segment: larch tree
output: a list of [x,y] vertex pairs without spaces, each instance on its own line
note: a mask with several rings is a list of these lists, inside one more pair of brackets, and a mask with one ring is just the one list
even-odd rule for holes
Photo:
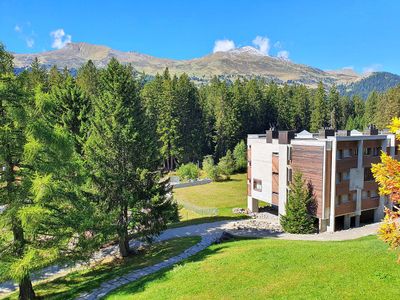
[[[31,272],[56,260],[70,262],[80,259],[88,258],[92,250],[97,248],[101,240],[100,235],[95,235],[97,221],[93,206],[80,196],[80,187],[83,182],[81,166],[78,162],[70,134],[55,123],[49,112],[54,109],[55,104],[48,95],[37,89],[35,95],[27,93],[21,79],[15,76],[12,69],[2,66],[0,76],[0,201],[4,211],[0,214],[0,222],[2,229],[0,241],[0,262],[6,266],[7,275],[19,283],[19,300],[32,299],[36,297],[31,280]],[[9,55],[0,48],[0,65],[8,65]]]
[[[381,163],[372,164],[372,172],[379,186],[379,194],[388,196],[392,204],[393,209],[385,207],[385,216],[383,221],[380,226],[379,233],[379,237],[389,245],[392,250],[400,250],[400,210],[399,206],[400,200],[400,162],[396,159],[393,158],[383,151],[381,154]],[[396,117],[392,121],[390,127],[390,131],[396,134],[396,138],[400,139],[399,133],[400,129],[400,119]],[[400,254],[398,257],[398,261],[400,264]]]

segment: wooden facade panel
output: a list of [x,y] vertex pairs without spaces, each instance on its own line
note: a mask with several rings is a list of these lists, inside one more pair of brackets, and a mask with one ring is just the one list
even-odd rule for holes
[[335,211],[335,216],[346,215],[344,214],[354,213],[356,209],[356,201],[349,201],[349,202],[341,204],[336,206]]
[[272,155],[272,172],[279,173],[279,156],[276,155]]
[[324,151],[324,146],[293,145],[292,148],[292,167],[294,171],[298,171],[302,173],[305,180],[311,184],[314,190],[314,194],[317,202],[317,217],[321,218],[322,214],[323,182],[323,173]]
[[368,167],[373,163],[380,163],[381,161],[380,157],[378,156],[363,156],[363,165],[364,167]]
[[352,158],[347,158],[341,159],[336,161],[336,168],[337,172],[348,171],[352,168],[357,168],[357,157],[350,157]]
[[338,184],[336,184],[336,195],[340,195],[349,194],[350,190],[349,189],[349,179]]
[[272,196],[272,204],[279,206],[279,194],[277,194],[273,193]]
[[275,193],[279,193],[279,175],[277,174],[272,174],[272,192]]
[[326,154],[325,177],[326,175],[325,183],[326,181],[325,192],[325,207],[328,208],[330,207],[330,202],[331,188],[331,184],[332,164],[332,151],[327,151]]
[[382,146],[382,140],[364,140],[363,143],[363,147],[365,148],[369,148],[378,147]]
[[251,182],[248,182],[247,187],[247,195],[250,196],[251,196]]
[[251,166],[248,166],[247,171],[247,179],[251,179]]
[[365,199],[361,201],[361,206],[362,210],[365,210],[379,207],[379,197],[374,197],[376,198],[371,198]]
[[357,149],[357,141],[338,141],[337,144],[337,150],[353,149]]
[[364,183],[364,187],[363,189],[367,191],[371,191],[371,190],[373,191],[378,189],[378,185],[377,182],[373,181],[365,181]]

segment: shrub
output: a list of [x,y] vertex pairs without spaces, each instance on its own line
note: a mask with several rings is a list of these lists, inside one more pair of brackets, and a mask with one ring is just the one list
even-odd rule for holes
[[207,177],[214,181],[217,181],[219,178],[219,171],[217,167],[218,166],[215,166],[213,157],[210,155],[208,155],[204,157],[202,165],[203,165],[203,171],[206,173]]
[[198,178],[199,176],[199,170],[198,166],[193,163],[188,163],[180,166],[177,171],[177,175],[182,179],[184,180],[188,180],[192,179],[193,180]]
[[311,233],[315,232],[314,219],[312,214],[315,209],[315,201],[312,189],[310,185],[306,185],[301,173],[295,172],[293,179],[293,183],[291,184],[291,188],[286,206],[286,215],[282,215],[280,218],[281,224],[283,228],[286,232],[300,234],[304,234]]
[[230,176],[235,170],[235,161],[232,153],[231,150],[228,150],[225,156],[221,158],[218,164],[218,168],[221,173],[221,174],[225,175],[227,180],[230,180]]
[[245,171],[247,167],[247,148],[245,143],[243,140],[237,144],[234,149],[233,154],[235,162],[235,167],[236,171],[241,172]]

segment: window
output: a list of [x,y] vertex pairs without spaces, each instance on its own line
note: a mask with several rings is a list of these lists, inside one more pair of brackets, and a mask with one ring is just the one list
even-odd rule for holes
[[364,155],[371,155],[371,148],[364,148]]
[[357,199],[357,193],[352,193],[352,201],[356,201]]
[[342,181],[342,173],[340,172],[339,171],[336,175],[336,184],[340,184]]
[[373,190],[371,191],[370,192],[370,196],[371,198],[375,198],[378,197],[379,193],[378,194],[378,190]]
[[348,194],[343,194],[345,195],[341,195],[341,203],[347,203],[349,200]]
[[379,156],[382,149],[382,147],[377,147],[373,148],[373,156]]
[[289,168],[287,170],[287,179],[288,183],[291,183],[292,181],[292,170],[293,169]]
[[340,203],[340,196],[336,195],[335,199],[335,203],[337,207]]
[[253,188],[255,191],[262,192],[262,180],[257,179],[253,179]]
[[348,158],[352,156],[351,153],[352,153],[351,149],[344,149],[343,152],[343,158]]
[[348,171],[347,172],[343,172],[342,175],[342,180],[346,181],[350,179],[350,175]]
[[343,159],[343,150],[341,149],[340,148],[337,152],[337,158],[338,160]]
[[358,156],[358,148],[355,148],[353,154],[354,152],[354,156]]
[[362,200],[367,199],[368,198],[368,194],[367,191],[362,191],[362,197],[361,195]]
[[292,160],[292,147],[288,147],[288,162],[291,162]]
[[373,173],[372,175],[371,169],[369,166],[368,168],[364,168],[364,181],[370,181],[374,180]]

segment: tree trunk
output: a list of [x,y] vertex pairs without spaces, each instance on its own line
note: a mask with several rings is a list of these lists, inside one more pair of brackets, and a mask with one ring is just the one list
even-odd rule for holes
[[128,214],[127,209],[125,206],[120,213],[119,219],[118,222],[118,236],[119,240],[118,240],[120,255],[123,257],[128,257],[130,252],[129,249],[129,240],[127,226],[128,218]]
[[26,275],[19,283],[19,295],[18,299],[21,300],[31,300],[36,298],[35,293],[33,289],[32,283],[29,275]]

